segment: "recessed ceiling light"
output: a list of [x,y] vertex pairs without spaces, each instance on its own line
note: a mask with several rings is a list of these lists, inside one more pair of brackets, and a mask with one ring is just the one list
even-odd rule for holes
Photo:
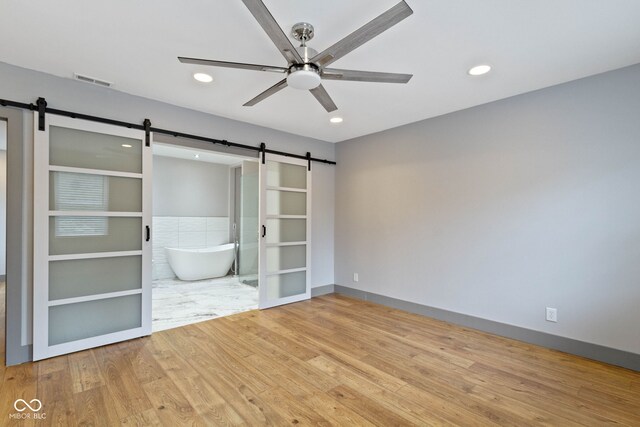
[[194,157],[195,159],[199,159],[200,155],[199,157],[199,154],[195,154]]
[[209,83],[213,81],[213,77],[211,75],[204,73],[194,73],[193,76],[197,81],[205,83]]
[[491,66],[487,65],[479,65],[471,68],[468,72],[469,75],[476,76],[482,75],[487,73],[491,70]]
[[341,117],[332,117],[330,120],[330,122],[335,124],[343,122],[343,118]]
[[125,148],[132,148],[132,145],[128,144],[122,144],[121,146]]

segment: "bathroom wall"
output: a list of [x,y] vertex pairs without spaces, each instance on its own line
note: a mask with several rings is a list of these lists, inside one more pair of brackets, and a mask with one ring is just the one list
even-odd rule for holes
[[152,225],[153,267],[153,280],[174,278],[175,275],[168,262],[165,247],[190,248],[201,248],[221,245],[229,242],[229,220],[228,216],[220,217],[185,217],[163,216],[154,216]]
[[[640,354],[640,287],[638,281],[640,274],[640,65],[636,65],[337,144],[336,283],[357,290],[619,350]],[[545,321],[545,307],[558,308],[558,323]],[[359,273],[359,281],[353,281],[353,273]]]
[[229,165],[201,161],[154,155],[153,160],[153,219],[152,230],[153,252],[153,279],[163,279],[176,277],[167,262],[165,247],[194,248],[201,248],[229,243]]
[[229,216],[229,166],[220,164],[154,155],[153,160],[153,216]]

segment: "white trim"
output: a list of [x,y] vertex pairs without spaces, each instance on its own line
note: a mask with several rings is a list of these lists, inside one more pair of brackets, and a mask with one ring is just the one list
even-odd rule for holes
[[142,289],[134,289],[132,290],[122,291],[91,295],[79,297],[68,298],[49,301],[48,304],[49,307],[79,303],[119,297],[140,294],[142,293]]
[[[145,146],[143,141],[142,150],[143,155],[142,160],[143,181],[142,186],[142,208],[143,212],[142,219],[142,280],[141,286],[142,290],[141,327],[142,335],[151,335],[152,331],[152,245],[153,241],[152,218],[152,191],[153,143],[153,133],[149,135],[150,146]],[[145,242],[146,228],[148,225],[150,232],[150,240]]]
[[[260,198],[259,204],[260,224],[266,225],[267,219],[306,219],[306,242],[292,242],[266,243],[266,237],[260,237],[259,254],[259,308],[263,309],[308,299],[311,297],[310,279],[311,253],[310,249],[311,239],[311,173],[307,168],[308,160],[294,158],[266,153],[265,160],[304,166],[307,171],[306,180],[306,189],[266,186],[266,163],[259,163],[259,184]],[[295,246],[298,245],[306,245],[306,262],[305,267],[268,273],[266,267],[267,263],[266,254],[266,249],[270,247]],[[267,200],[266,196],[268,190],[301,192],[306,194],[306,211],[309,215],[267,215]],[[282,274],[306,271],[306,289],[304,293],[282,298],[268,299],[267,278]]]
[[[140,140],[144,148],[144,131],[130,128],[80,119],[50,114],[46,116],[46,127],[48,128],[50,125],[95,133],[99,133],[116,136]],[[38,118],[36,114],[34,118]]]
[[267,215],[266,218],[269,219],[307,219],[307,215]]
[[98,169],[92,169],[73,167],[63,166],[49,165],[49,171],[56,172],[63,172],[72,173],[87,174],[104,176],[108,176],[129,178],[142,179],[143,177],[143,173],[135,173],[115,171],[106,170]]
[[49,330],[48,299],[49,292],[48,285],[49,215],[49,120],[46,120],[44,132],[38,129],[38,112],[33,112],[34,148],[34,166],[33,233],[33,322],[33,361],[49,357],[48,334]]
[[135,251],[128,251],[106,252],[92,253],[74,254],[54,255],[48,256],[48,261],[55,261],[76,260],[87,259],[106,258],[119,257],[134,256],[138,256],[143,255],[143,250],[137,250]]
[[[310,295],[304,294],[298,294],[300,295],[295,295],[288,297],[281,298],[272,300],[266,300],[260,304],[259,309],[266,309],[291,303],[298,302],[304,300],[310,299]],[[307,282],[309,276],[307,272]]]
[[288,187],[268,186],[267,185],[267,190],[283,191],[288,192],[299,192],[306,193],[307,189],[294,188]]
[[115,211],[111,212],[107,211],[49,211],[49,216],[56,216],[61,217],[65,216],[96,217],[142,217],[144,213],[140,212],[120,212]]
[[[58,356],[114,343],[136,338],[146,335],[141,327],[136,328],[102,335],[50,346],[48,348],[46,358]],[[34,361],[35,359],[35,352],[34,354]]]
[[[144,226],[151,225],[151,168],[152,158],[151,147],[145,147],[145,135],[143,131],[77,119],[52,115],[46,115],[45,131],[38,130],[38,113],[34,112],[34,237],[33,344],[33,357],[34,361],[151,334],[151,242],[144,241],[146,231]],[[135,139],[140,141],[143,159],[142,174],[103,170],[56,166],[49,165],[49,126],[56,126]],[[142,213],[134,212],[49,211],[49,175],[51,171],[79,173],[142,179]],[[49,216],[92,216],[115,217],[142,217],[141,241],[143,250],[94,253],[55,255],[49,255]],[[56,261],[117,257],[142,256],[142,273],[140,289],[91,295],[60,300],[49,301],[49,261]],[[141,294],[141,326],[128,330],[87,338],[53,346],[49,346],[49,307],[130,295]]]
[[266,275],[267,276],[281,275],[284,274],[299,272],[303,271],[307,271],[307,267],[301,267],[297,268],[283,270],[279,270],[271,272],[267,272]]
[[294,241],[296,242],[291,242],[271,243],[266,243],[266,247],[268,248],[273,247],[295,246],[303,245],[307,245],[307,241]]

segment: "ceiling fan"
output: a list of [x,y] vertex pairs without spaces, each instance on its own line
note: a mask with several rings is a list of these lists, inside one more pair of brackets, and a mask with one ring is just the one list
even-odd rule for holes
[[182,63],[280,73],[287,74],[285,78],[247,102],[243,106],[252,106],[285,88],[290,86],[296,89],[309,90],[328,112],[336,111],[337,107],[321,83],[321,79],[330,80],[357,81],[388,83],[407,83],[411,78],[412,74],[387,73],[326,68],[332,63],[393,26],[412,14],[412,10],[404,0],[322,52],[318,53],[306,44],[314,37],[314,29],[311,24],[304,22],[293,25],[291,35],[302,44],[296,49],[292,44],[261,0],[242,0],[247,7],[287,61],[288,65],[285,67],[232,62],[183,57],[177,57]]

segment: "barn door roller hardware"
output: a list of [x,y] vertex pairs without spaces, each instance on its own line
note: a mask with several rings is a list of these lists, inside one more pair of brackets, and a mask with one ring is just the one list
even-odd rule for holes
[[38,111],[38,128],[41,132],[45,130],[45,114],[52,114],[107,124],[145,131],[145,145],[150,146],[150,132],[197,140],[232,147],[260,152],[262,158],[264,164],[266,153],[281,155],[310,161],[309,162],[309,171],[311,161],[334,165],[337,162],[329,160],[310,157],[310,153],[303,155],[268,149],[265,143],[255,146],[231,142],[230,141],[190,134],[182,132],[152,127],[150,119],[145,119],[142,124],[137,124],[96,116],[50,108],[45,98],[41,97],[37,99],[36,104],[30,103],[30,104],[4,99],[0,99],[0,106],[18,108],[33,111]]

